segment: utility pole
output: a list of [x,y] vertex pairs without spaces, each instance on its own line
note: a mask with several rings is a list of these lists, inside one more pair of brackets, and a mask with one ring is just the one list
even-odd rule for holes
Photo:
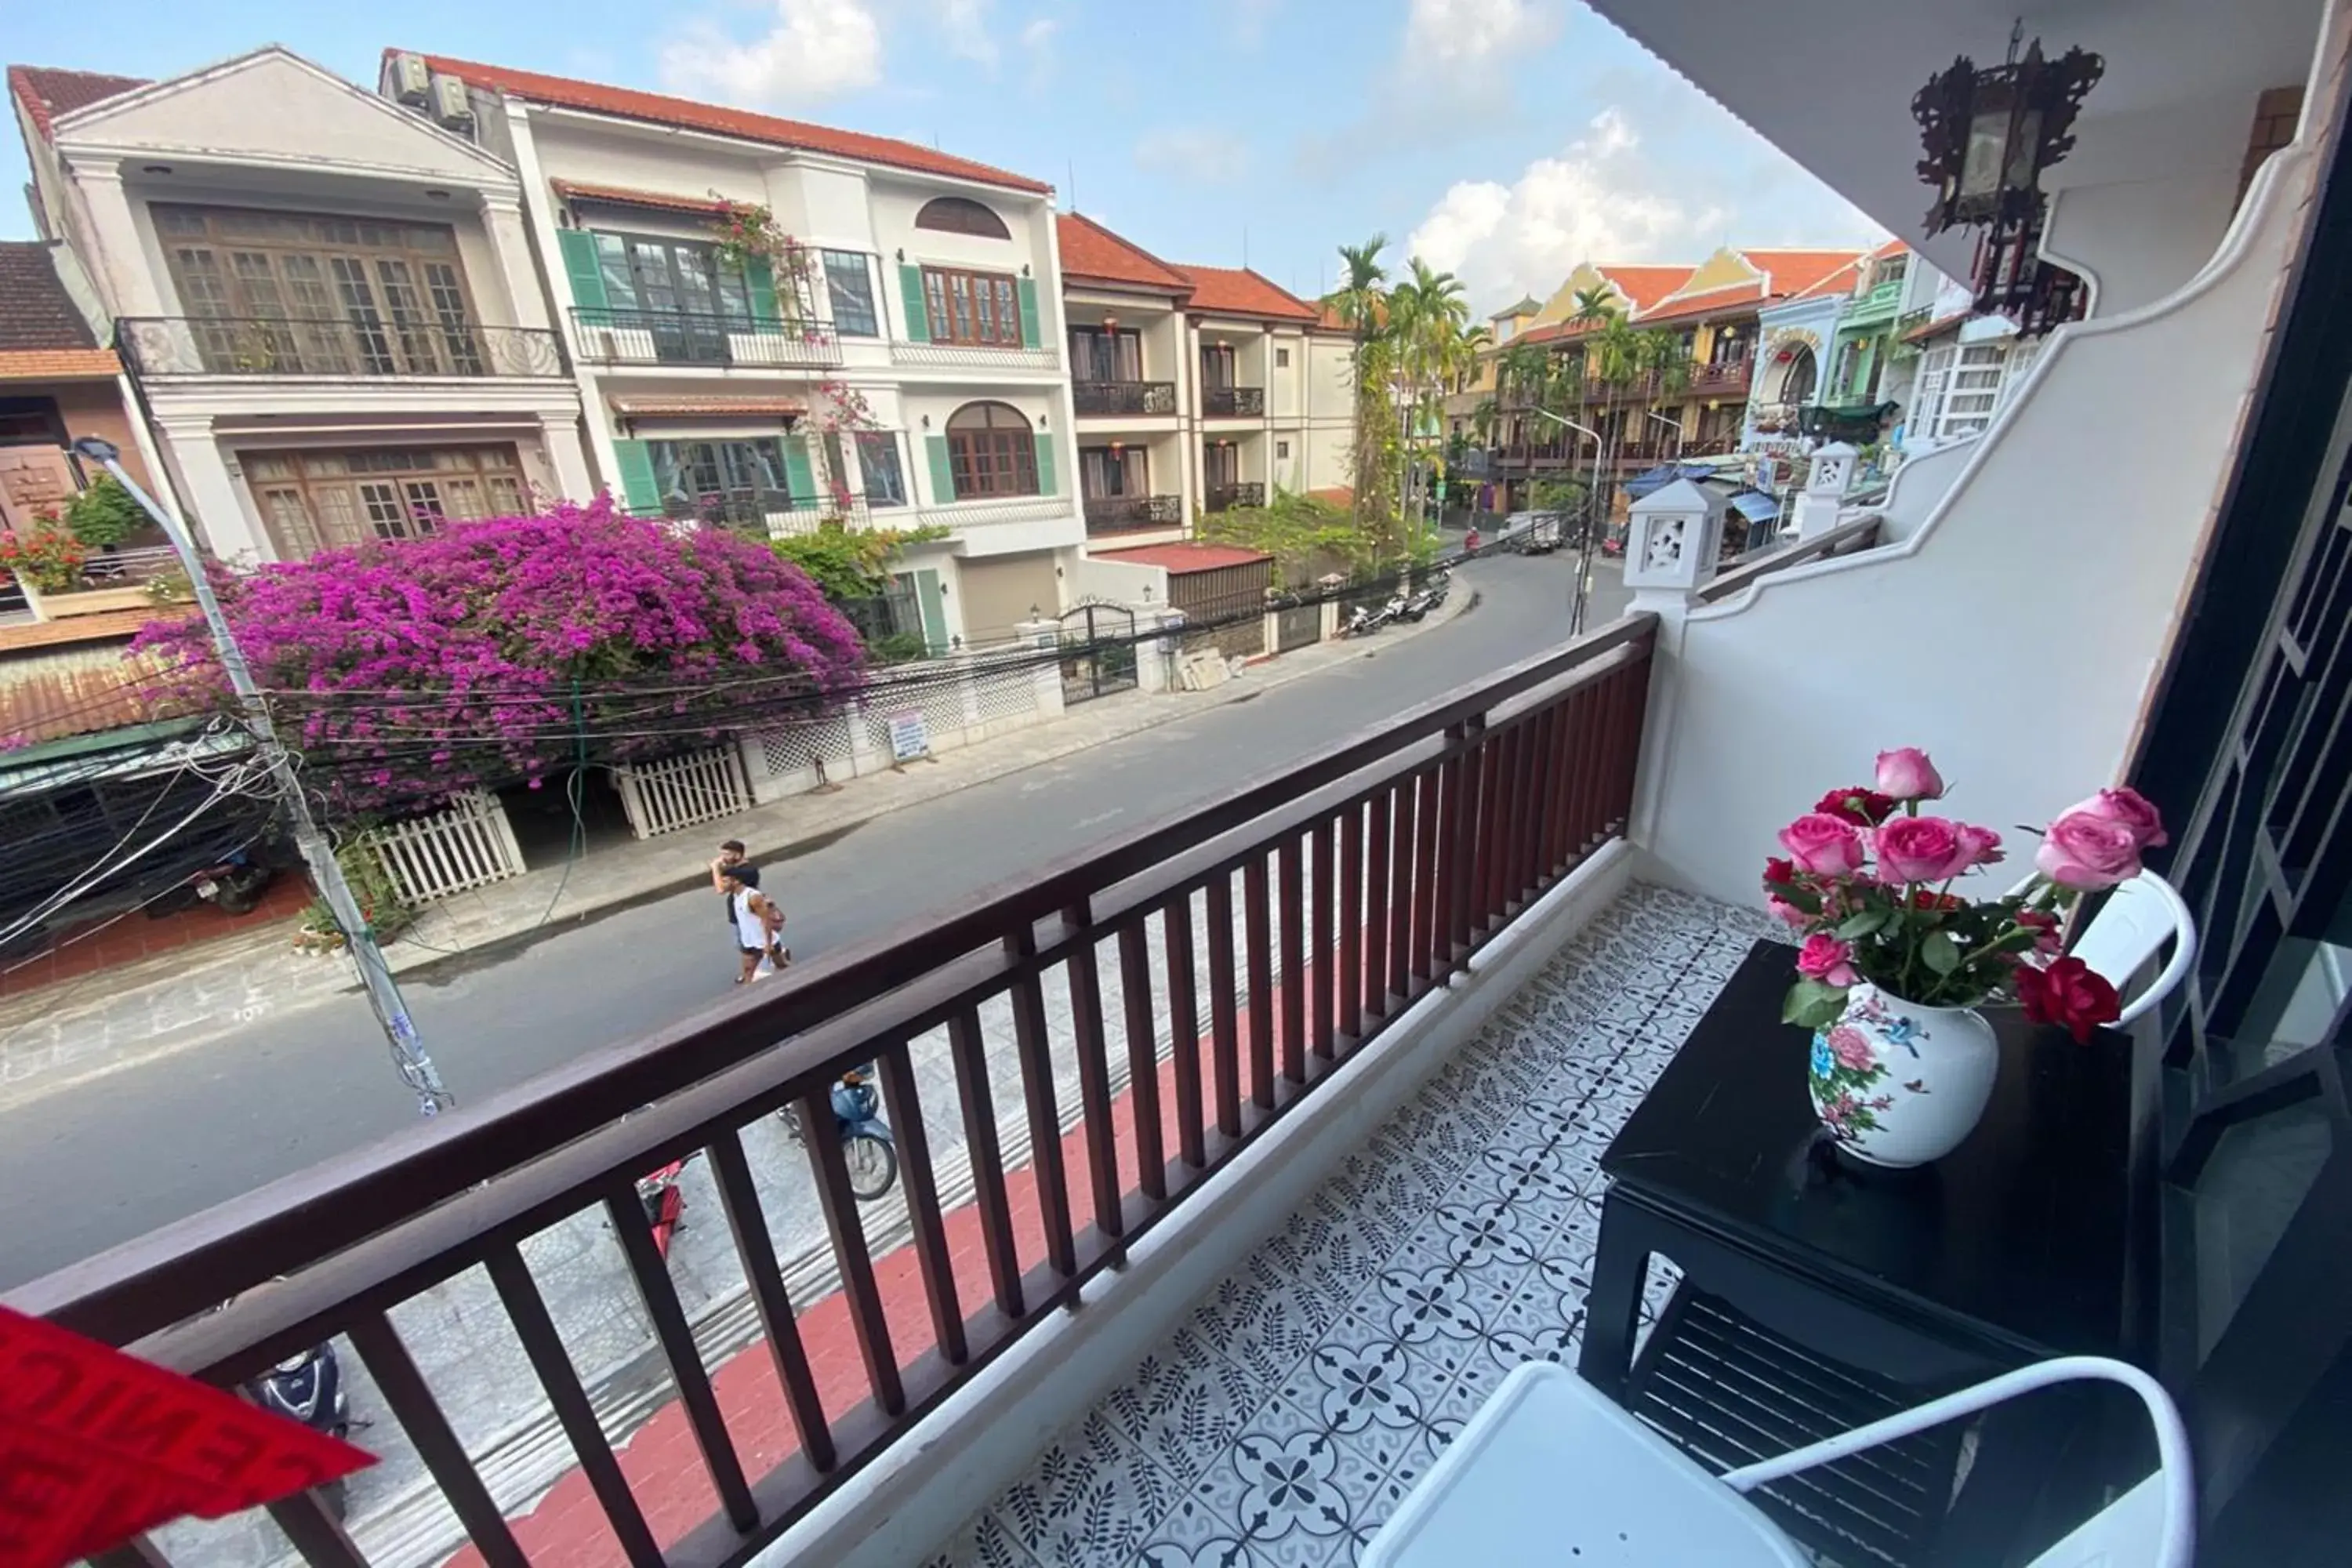
[[375,938],[346,880],[328,837],[315,820],[289,753],[278,738],[265,702],[222,611],[193,541],[180,522],[132,479],[121,465],[119,448],[102,438],[85,437],[73,441],[75,452],[103,466],[165,533],[187,575],[221,662],[240,701],[292,824],[295,843],[341,930],[373,1010],[390,1045],[396,1070],[417,1096],[420,1114],[428,1117],[454,1104],[424,1046]]

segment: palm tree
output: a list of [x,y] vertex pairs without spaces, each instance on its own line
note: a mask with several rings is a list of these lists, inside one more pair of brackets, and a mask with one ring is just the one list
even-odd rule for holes
[[1384,458],[1389,421],[1387,380],[1391,318],[1386,268],[1379,259],[1389,241],[1384,234],[1376,233],[1361,245],[1338,247],[1342,261],[1342,281],[1319,301],[1334,319],[1352,331],[1351,373],[1355,394],[1355,446],[1351,459],[1354,514],[1359,528],[1376,541],[1385,542],[1394,500],[1386,489],[1388,468]]

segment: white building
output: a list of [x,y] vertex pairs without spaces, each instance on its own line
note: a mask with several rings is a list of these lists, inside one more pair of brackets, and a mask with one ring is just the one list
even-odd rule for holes
[[1116,535],[1119,545],[1181,536],[1204,513],[1263,504],[1277,491],[1328,490],[1348,484],[1353,425],[1349,334],[1322,321],[1319,310],[1251,270],[1169,264],[1080,214],[1060,218],[1060,237],[1080,447],[1081,481],[1090,539]]
[[122,358],[143,389],[169,482],[217,554],[234,560],[272,560],[430,527],[430,519],[519,510],[533,491],[584,497],[595,482],[581,444],[579,398],[540,287],[514,169],[457,132],[414,116],[275,46],[162,82],[11,67],[11,100],[30,158],[35,216],[45,237],[64,242],[62,268],[95,318],[116,321]]
[[[910,143],[497,66],[387,51],[381,88],[421,121],[461,100],[479,145],[513,166],[570,351],[590,449],[615,494],[634,511],[717,516],[786,532],[833,517],[889,528],[945,527],[947,538],[908,552],[899,616],[935,647],[987,645],[1063,606],[1065,567],[1082,542],[1050,188],[1039,182]],[[723,254],[718,229],[730,209],[763,209],[805,256],[797,281],[787,265]]]

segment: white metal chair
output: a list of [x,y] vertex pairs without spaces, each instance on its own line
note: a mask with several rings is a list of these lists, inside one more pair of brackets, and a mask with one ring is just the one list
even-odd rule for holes
[[[2146,870],[2115,888],[2095,918],[2069,951],[2123,992],[2170,939],[2172,953],[2147,989],[2124,1003],[2116,1026],[2126,1026],[2157,1005],[2187,978],[2196,956],[2197,936],[2194,917],[2177,891],[2160,876]],[[2032,886],[2031,878],[2011,891],[2022,892]]]
[[1562,1367],[1540,1361],[1520,1365],[1486,1403],[1378,1534],[1362,1559],[1364,1568],[1558,1568],[1563,1564],[1707,1565],[1711,1568],[1807,1568],[1808,1558],[1745,1494],[1767,1484],[2053,1384],[2092,1378],[2121,1383],[2141,1397],[2156,1427],[2159,1465],[2150,1476],[2037,1559],[2031,1568],[2189,1568],[2194,1537],[2194,1496],[2187,1433],[2172,1403],[2154,1378],[2126,1363],[2097,1357],[2067,1357],[2037,1363],[1771,1459],[1714,1477],[1667,1439]]

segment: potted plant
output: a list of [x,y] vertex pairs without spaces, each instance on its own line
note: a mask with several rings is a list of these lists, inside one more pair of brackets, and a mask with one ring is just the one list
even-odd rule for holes
[[102,473],[65,505],[64,523],[75,539],[100,552],[110,552],[150,523],[147,516],[129,492],[109,474]]
[[2061,949],[2064,921],[2084,892],[2112,887],[2139,873],[2141,852],[2167,841],[2156,809],[2131,789],[2103,790],[2053,819],[2035,857],[2037,875],[2018,891],[1972,898],[1953,890],[1961,879],[1979,875],[2005,858],[2000,834],[1919,809],[1945,794],[1944,782],[1924,752],[1906,747],[1880,753],[1873,786],[1833,790],[1779,834],[1786,856],[1768,859],[1763,881],[1770,910],[1803,937],[1783,1019],[1814,1029],[1808,1083],[1816,1113],[1843,1149],[1871,1163],[1902,1167],[1931,1162],[1958,1146],[1983,1113],[1999,1061],[1993,1033],[1978,1008],[2013,996],[2032,1021],[2064,1025],[2081,1040],[2119,1015],[2114,985]]
[[76,539],[58,528],[55,512],[38,513],[36,526],[29,531],[0,530],[0,566],[24,588],[28,604],[37,617],[49,618],[43,606],[43,595],[67,595],[81,585],[88,550]]

